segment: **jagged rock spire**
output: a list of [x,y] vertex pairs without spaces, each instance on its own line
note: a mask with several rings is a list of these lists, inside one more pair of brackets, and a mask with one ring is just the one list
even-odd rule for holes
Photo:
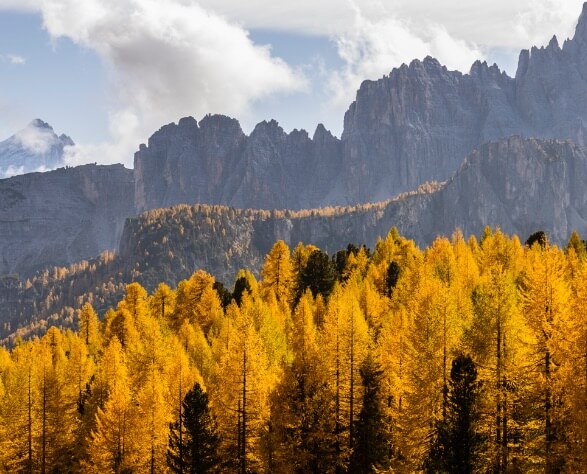
[[587,2],[585,2],[575,30],[575,34],[574,39],[575,41],[579,41],[583,43],[587,42]]

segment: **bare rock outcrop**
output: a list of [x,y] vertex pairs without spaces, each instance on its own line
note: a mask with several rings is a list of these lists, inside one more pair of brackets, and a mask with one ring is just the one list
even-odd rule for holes
[[274,121],[259,123],[249,137],[243,134],[237,121],[222,116],[207,116],[198,124],[191,118],[163,127],[134,155],[137,187],[137,207],[139,211],[182,203],[209,203],[266,209],[283,208],[296,209],[335,205],[350,205],[387,199],[432,180],[446,180],[458,169],[465,156],[485,142],[514,135],[533,137],[571,139],[583,146],[587,139],[587,7],[580,18],[573,39],[565,41],[562,48],[554,37],[547,47],[521,51],[516,77],[512,78],[495,66],[477,60],[468,74],[449,70],[431,57],[405,64],[378,80],[363,82],[344,117],[344,129],[340,141],[319,125],[311,139],[305,131],[295,130],[288,134]]
[[105,249],[117,250],[125,219],[134,213],[133,198],[133,172],[120,165],[103,166],[86,165],[73,168],[64,168],[44,173],[32,173],[0,180],[0,274],[18,273],[26,275],[38,269],[56,265],[64,265],[96,256]]

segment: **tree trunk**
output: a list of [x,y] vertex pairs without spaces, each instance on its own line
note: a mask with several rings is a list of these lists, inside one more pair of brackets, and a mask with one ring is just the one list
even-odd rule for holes
[[[496,468],[497,472],[503,472],[502,459],[502,418],[502,385],[501,374],[502,358],[501,347],[502,343],[501,338],[502,338],[501,331],[501,313],[500,308],[498,305],[497,320],[496,361],[496,384],[497,392],[496,415],[496,441],[497,451]],[[500,298],[499,293],[497,298]]]
[[46,403],[47,399],[46,386],[46,368],[44,364],[43,371],[43,387],[42,410],[42,450],[41,469],[41,473],[45,474],[46,470]]
[[243,378],[242,401],[242,443],[241,466],[241,474],[246,474],[246,428],[247,430],[246,421],[246,410],[247,394],[246,379],[247,371],[246,367],[247,361],[247,353],[246,348],[243,352]]
[[31,384],[31,367],[29,363],[28,372],[28,470],[29,474],[32,474],[33,470],[32,447],[32,407]]

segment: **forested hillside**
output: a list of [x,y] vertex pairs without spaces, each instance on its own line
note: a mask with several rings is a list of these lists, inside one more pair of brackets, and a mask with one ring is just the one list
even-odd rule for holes
[[[68,327],[72,325],[74,312],[89,301],[101,315],[122,296],[125,284],[136,281],[152,292],[161,282],[174,286],[200,268],[205,268],[220,282],[231,285],[240,268],[246,268],[258,276],[265,255],[276,240],[284,238],[306,241],[304,237],[329,252],[334,252],[342,245],[352,242],[375,243],[375,234],[385,235],[384,222],[378,223],[377,230],[373,230],[373,214],[382,209],[383,203],[361,206],[303,211],[279,211],[243,210],[219,206],[197,205],[193,206],[181,205],[167,209],[157,209],[127,220],[123,236],[120,253],[104,252],[95,259],[79,262],[69,266],[46,269],[25,280],[12,276],[0,277],[0,342],[11,343],[15,337],[27,337],[43,334],[49,325],[56,324]],[[292,222],[300,229],[292,230]]]
[[[482,234],[485,225],[498,226],[507,233],[527,236],[539,229],[545,230],[554,243],[565,244],[573,229],[586,229],[587,197],[583,186],[587,179],[587,155],[585,150],[567,141],[550,141],[513,137],[484,145],[470,156],[452,179],[445,183],[429,183],[413,191],[379,203],[298,211],[237,209],[225,206],[200,204],[153,210],[126,220],[117,254],[108,253],[89,261],[39,271],[35,274],[19,278],[13,274],[0,277],[0,341],[31,322],[43,331],[42,320],[71,318],[70,309],[79,309],[85,301],[93,302],[101,314],[121,296],[124,285],[136,280],[152,292],[160,281],[173,286],[201,267],[223,282],[231,285],[239,269],[247,268],[257,275],[265,255],[276,240],[283,240],[292,247],[301,242],[310,243],[331,254],[352,241],[373,247],[380,236],[385,236],[392,226],[421,246],[430,245],[438,235],[448,236],[458,227],[465,236]],[[76,217],[65,235],[66,240],[86,228],[83,216],[73,213]],[[5,252],[14,257],[13,249],[27,244],[15,233]],[[63,229],[55,219],[51,231],[62,237]],[[35,228],[35,239],[42,240],[48,234],[41,228]],[[102,231],[110,228],[108,221],[99,226]]]
[[126,286],[123,298],[100,319],[90,303],[71,316],[79,328],[75,331],[52,327],[42,337],[16,343],[12,349],[0,349],[0,470],[7,472],[188,472],[197,463],[197,472],[533,472],[584,472],[587,468],[587,323],[587,255],[581,238],[575,233],[564,250],[548,243],[542,234],[521,245],[518,238],[487,229],[481,237],[465,240],[458,231],[451,239],[439,238],[423,251],[393,230],[371,250],[351,245],[331,258],[314,246],[301,244],[291,251],[283,241],[276,241],[264,261],[258,281],[249,270],[240,271],[231,292],[201,269],[173,288],[161,283],[150,295],[138,282]]

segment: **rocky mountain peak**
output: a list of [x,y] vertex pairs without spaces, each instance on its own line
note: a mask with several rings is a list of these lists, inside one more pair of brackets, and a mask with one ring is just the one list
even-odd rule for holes
[[28,127],[31,127],[53,131],[53,129],[51,125],[50,125],[46,122],[38,118],[35,118],[29,123]]
[[312,139],[315,142],[322,142],[335,139],[335,138],[330,131],[326,129],[324,125],[320,122],[317,126]]
[[573,40],[578,41],[582,43],[587,43],[587,2],[585,2],[575,30],[575,34]]
[[75,144],[71,137],[67,136],[69,135],[62,134],[60,136],[59,134],[59,139],[64,145],[65,146],[74,146]]
[[288,134],[289,138],[293,140],[295,142],[306,142],[310,140],[308,132],[304,129],[294,129]]
[[560,48],[558,40],[556,35],[553,35],[546,49],[556,50],[560,50]]
[[435,58],[429,55],[427,55],[422,62],[424,66],[426,66],[430,68],[439,68],[446,69],[446,67],[441,65],[439,61]]
[[495,63],[489,67],[488,62],[484,61],[476,60],[471,67],[469,74],[472,77],[483,79],[490,78],[498,80],[502,77],[508,77],[505,71],[501,71],[498,65]]
[[528,49],[524,49],[520,51],[516,73],[516,80],[525,75],[528,69],[530,57],[530,53]]
[[190,129],[197,129],[198,125],[196,119],[191,116],[187,116],[189,117],[184,117],[179,120],[178,125],[179,128]]
[[266,142],[268,141],[274,143],[285,141],[288,135],[275,119],[268,120],[270,121],[265,120],[257,124],[254,128],[249,137],[249,142]]
[[233,118],[224,115],[218,114],[209,114],[200,120],[199,126],[202,130],[207,129],[216,129],[231,130],[237,132],[243,133],[239,121]]
[[26,127],[0,143],[0,179],[30,172],[51,170],[63,165],[64,147],[75,145],[73,140],[65,134],[57,135],[48,123],[36,117]]
[[263,135],[280,135],[285,134],[283,129],[275,119],[270,119],[269,121],[265,120],[257,124],[251,134],[251,137],[258,134]]

